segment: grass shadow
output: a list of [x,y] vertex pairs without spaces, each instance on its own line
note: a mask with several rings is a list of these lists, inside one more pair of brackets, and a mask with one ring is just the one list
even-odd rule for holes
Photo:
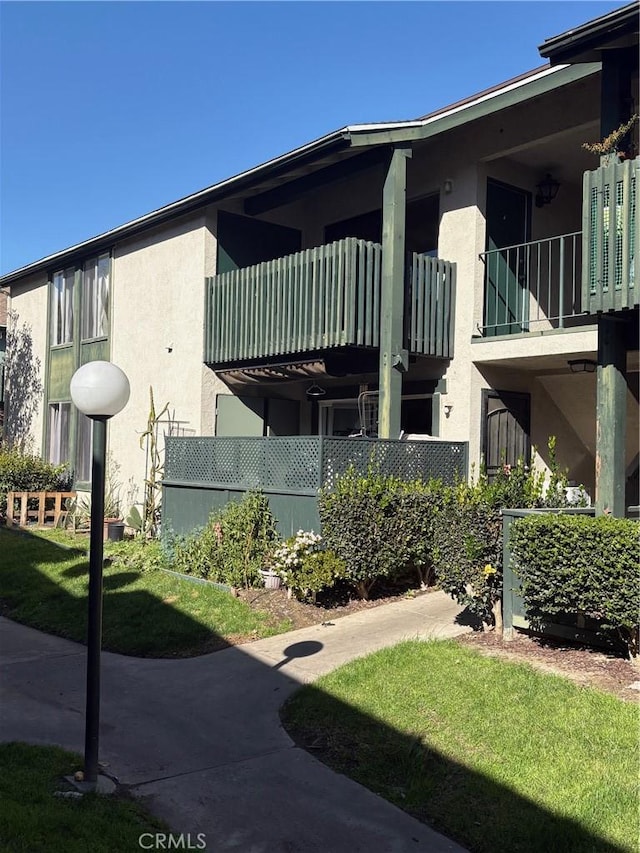
[[[88,603],[88,556],[86,551],[71,549],[25,531],[18,532],[1,530],[0,534],[4,565],[0,577],[0,603],[3,615],[46,632],[84,643],[86,639]],[[171,657],[196,654],[229,646],[228,641],[205,624],[175,606],[175,597],[168,594],[164,599],[143,589],[124,589],[141,581],[141,575],[106,565],[103,575],[103,649],[138,656]],[[56,570],[69,581],[65,589],[39,568],[39,563],[56,567],[65,561],[71,564],[65,568]],[[167,590],[177,581],[167,580]]]
[[[446,834],[475,853],[621,853],[633,853],[639,828],[632,784],[626,786],[626,814],[630,814],[626,843],[619,843],[599,834],[601,824],[596,815],[606,815],[608,793],[595,790],[588,795],[589,825],[568,815],[554,812],[535,799],[534,791],[546,791],[537,775],[546,776],[542,766],[530,778],[533,784],[530,796],[506,783],[499,753],[492,756],[490,743],[473,744],[462,729],[452,734],[455,746],[470,758],[468,766],[429,744],[429,726],[436,732],[440,723],[437,712],[431,708],[427,690],[415,720],[421,734],[401,731],[315,685],[306,685],[284,705],[281,714],[283,725],[297,745],[336,771],[344,774],[384,797],[419,820]],[[493,767],[492,776],[471,767],[478,749]],[[345,671],[342,682],[338,676],[332,682],[339,690],[355,676]],[[554,777],[555,755],[549,754],[549,779]],[[514,701],[514,727],[519,725],[517,705]],[[393,687],[387,684],[378,691],[383,696]],[[570,685],[569,690],[578,693],[579,688]],[[370,685],[371,690],[378,692],[377,685]],[[353,669],[356,679],[361,671]]]

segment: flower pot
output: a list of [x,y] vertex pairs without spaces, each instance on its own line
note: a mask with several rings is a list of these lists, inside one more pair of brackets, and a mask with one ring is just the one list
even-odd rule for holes
[[282,581],[279,575],[273,572],[262,570],[261,574],[264,580],[265,588],[270,589],[280,589]]
[[104,526],[103,541],[122,541],[124,538],[125,523],[120,519],[104,519]]

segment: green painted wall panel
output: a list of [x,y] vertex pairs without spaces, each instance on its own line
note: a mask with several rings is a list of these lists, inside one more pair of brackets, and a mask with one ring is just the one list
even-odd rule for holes
[[48,387],[48,401],[64,401],[70,399],[70,393],[69,388],[71,377],[75,371],[76,361],[74,348],[71,346],[67,347],[52,349],[50,353]]
[[81,344],[80,353],[80,363],[83,365],[91,361],[100,360],[110,360],[110,348],[108,339],[104,339]]
[[218,394],[216,401],[216,436],[263,436],[264,430],[265,399],[222,394]]
[[[211,512],[222,507],[230,501],[242,499],[247,492],[236,490],[163,485],[163,536],[174,534],[186,535],[207,524]],[[294,534],[300,529],[320,531],[320,525],[316,498],[308,495],[265,493],[277,522],[277,526],[280,534],[285,538]]]

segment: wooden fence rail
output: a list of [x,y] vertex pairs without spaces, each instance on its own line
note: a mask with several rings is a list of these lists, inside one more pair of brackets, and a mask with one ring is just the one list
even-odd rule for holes
[[[6,526],[11,527],[26,527],[30,525],[41,527],[53,526],[57,527],[68,510],[68,503],[76,498],[76,492],[7,492]],[[37,500],[37,509],[33,506]]]

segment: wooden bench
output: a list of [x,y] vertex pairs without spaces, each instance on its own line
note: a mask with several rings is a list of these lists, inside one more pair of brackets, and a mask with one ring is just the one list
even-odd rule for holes
[[[6,526],[11,527],[26,527],[30,526],[43,527],[57,527],[62,525],[67,518],[68,510],[67,501],[75,500],[76,492],[42,492],[7,492]],[[29,507],[30,500],[33,504],[37,500],[37,509]]]

